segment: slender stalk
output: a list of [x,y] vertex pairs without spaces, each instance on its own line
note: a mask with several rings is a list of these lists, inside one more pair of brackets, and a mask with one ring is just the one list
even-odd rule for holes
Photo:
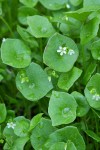
[[13,32],[9,25],[6,21],[1,15],[0,18],[7,27],[9,30],[12,36],[14,36]]

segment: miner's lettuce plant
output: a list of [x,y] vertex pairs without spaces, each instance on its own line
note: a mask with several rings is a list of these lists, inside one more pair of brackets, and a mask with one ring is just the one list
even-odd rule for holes
[[76,150],[100,150],[100,128],[99,124],[100,120],[100,44],[100,0],[18,0],[1,0],[0,3],[0,150]]

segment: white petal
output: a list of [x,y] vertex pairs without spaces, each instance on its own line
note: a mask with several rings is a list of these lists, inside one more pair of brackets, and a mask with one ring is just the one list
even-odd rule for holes
[[3,37],[2,42],[5,42],[7,40],[4,38]]
[[68,3],[66,6],[69,10],[70,6]]
[[61,52],[63,50],[58,49],[57,52]]
[[59,49],[62,50],[62,46],[59,46]]
[[59,54],[62,56],[63,55],[63,51]]
[[66,50],[68,48],[64,47],[63,46],[63,50]]
[[64,54],[66,54],[66,51],[63,51]]

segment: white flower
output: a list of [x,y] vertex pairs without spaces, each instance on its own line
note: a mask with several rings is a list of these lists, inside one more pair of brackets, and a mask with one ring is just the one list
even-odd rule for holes
[[75,54],[74,50],[70,49],[69,48],[68,55],[72,55]]
[[24,77],[21,79],[21,83],[29,82],[29,78],[28,77]]
[[7,40],[4,38],[3,37],[2,42],[5,42]]
[[94,94],[96,95],[93,95],[92,99],[95,99],[96,101],[100,100],[100,95],[98,94]]
[[7,123],[7,127],[10,128],[14,129],[16,125],[16,124],[12,122],[8,122],[10,123]]
[[66,5],[66,6],[69,10],[71,8],[69,4]]
[[59,46],[58,51],[57,49],[58,54],[59,52],[61,56],[64,54],[66,54],[66,51],[67,47],[65,47]]
[[51,76],[48,76],[48,79],[50,83],[51,81]]

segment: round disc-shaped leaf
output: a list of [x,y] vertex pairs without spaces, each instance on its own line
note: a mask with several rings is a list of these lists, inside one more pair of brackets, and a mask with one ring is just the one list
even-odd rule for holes
[[74,144],[74,143],[69,140],[67,142],[67,150],[77,150],[75,145]]
[[68,1],[69,0],[39,0],[42,5],[46,8],[52,10],[58,10],[62,8],[64,8]]
[[85,90],[85,95],[90,106],[98,110],[100,110],[100,84],[99,86],[100,80],[100,74],[98,73],[94,75],[93,75],[87,84]]
[[71,96],[72,94],[75,99],[77,103],[78,104],[76,113],[78,117],[81,117],[87,114],[90,108],[90,107],[85,97],[80,93],[76,91],[75,91],[71,93]]
[[22,116],[18,116],[20,117],[16,117],[14,120],[16,121],[16,125],[14,129],[14,132],[17,136],[24,137],[28,135],[28,130],[30,126],[30,120],[29,120]]
[[35,128],[33,129],[32,134],[30,138],[31,139],[31,143],[34,149],[37,150],[42,149],[40,148],[44,147],[44,145],[50,134],[56,130],[54,129],[56,128],[52,127],[51,121],[47,119],[42,118],[41,120]]
[[74,148],[73,150],[75,150],[75,147],[76,147],[77,150],[85,150],[85,144],[83,139],[77,128],[73,126],[68,126],[57,130],[51,134],[50,134],[49,138],[45,144],[45,145],[47,148],[52,147],[50,146],[58,142],[69,142],[66,144],[70,145],[70,148],[73,144],[76,146],[73,146]]
[[31,63],[29,66],[22,71],[20,71],[17,75],[16,79],[16,83],[17,87],[21,93],[22,93],[25,98],[29,100],[34,101],[38,100],[47,94],[52,88],[52,84],[53,83],[49,82],[48,77],[47,75],[39,65],[34,63]]
[[33,7],[37,4],[38,0],[19,0],[21,3],[29,7]]
[[55,33],[55,31],[52,25],[46,17],[37,15],[33,15],[35,16],[30,16],[27,18],[27,22],[29,26],[30,33],[37,38],[44,37],[49,37]]
[[50,147],[50,149],[48,150],[65,150],[65,149],[67,146],[67,144],[63,142],[58,142],[54,144]]
[[7,39],[2,43],[1,48],[1,56],[3,63],[16,68],[23,68],[29,65],[31,61],[31,54],[30,50],[21,40],[17,39]]
[[12,145],[12,149],[15,150],[23,150],[26,143],[29,139],[29,137],[27,136],[25,137],[18,137],[15,141],[14,139],[14,144]]
[[[78,57],[79,51],[78,53],[78,49],[75,43],[72,39],[62,35],[58,33],[55,33],[49,40],[45,49],[43,56],[43,60],[46,65],[55,70],[59,72],[66,72],[70,70],[73,66]],[[64,48],[63,47],[67,49],[68,47],[68,50],[72,50],[73,54],[70,53],[70,55],[67,51],[61,56],[62,53],[58,53],[57,50],[59,50],[59,46],[60,47]]]
[[69,72],[63,73],[61,74],[59,79],[58,82],[58,87],[60,88],[68,91],[73,85],[76,80],[81,76],[82,72],[82,70],[76,67],[73,67]]
[[27,16],[31,16],[39,14],[38,13],[38,11],[36,9],[27,7],[28,6],[23,6],[19,8],[18,11],[18,19],[21,24],[26,25],[27,25]]
[[91,48],[91,52],[94,59],[99,60],[100,60],[100,39],[92,43]]
[[73,6],[77,6],[81,4],[82,2],[82,0],[70,0],[70,2]]
[[53,90],[52,95],[49,102],[48,112],[50,116],[52,121],[52,125],[55,126],[63,124],[68,124],[74,121],[76,117],[76,112],[77,104],[74,98],[74,97],[67,93],[63,92],[60,92],[54,91]]

